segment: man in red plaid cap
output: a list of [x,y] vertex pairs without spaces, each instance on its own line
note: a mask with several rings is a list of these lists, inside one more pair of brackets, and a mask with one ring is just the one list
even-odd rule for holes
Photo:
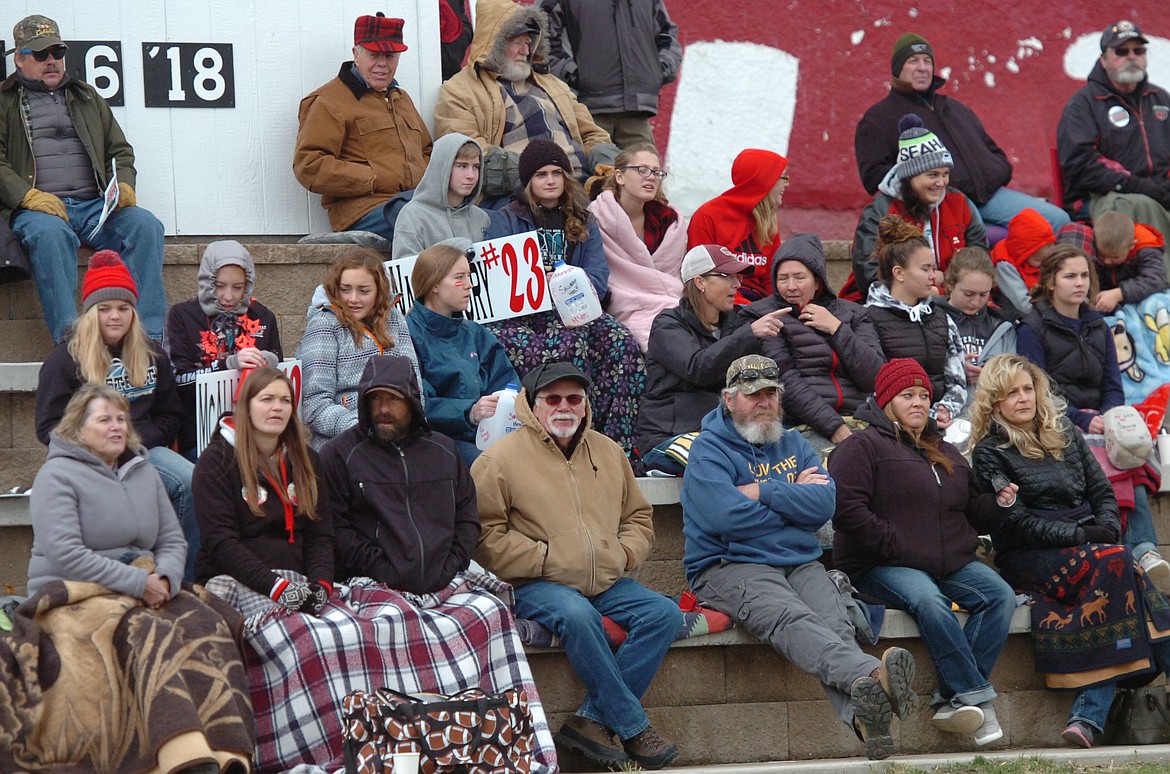
[[401,53],[408,49],[403,40],[403,19],[385,17],[380,11],[376,16],[361,16],[355,21],[353,60],[343,63],[337,76],[300,101],[299,128],[293,166],[297,179],[312,192],[319,193],[334,231],[370,231],[391,240],[392,230],[383,213],[386,203],[399,192],[416,188],[430,158],[432,141],[426,126],[408,94],[400,89],[394,78]]

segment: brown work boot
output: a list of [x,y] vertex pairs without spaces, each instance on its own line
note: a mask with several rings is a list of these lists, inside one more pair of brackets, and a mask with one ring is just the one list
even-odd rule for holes
[[622,741],[622,745],[630,758],[645,768],[653,770],[666,767],[678,757],[679,751],[676,745],[660,736],[652,727],[648,726],[645,730],[631,738]]
[[625,764],[629,760],[626,751],[615,741],[613,733],[603,724],[574,714],[564,723],[554,739],[557,744],[580,753],[594,762],[604,766]]

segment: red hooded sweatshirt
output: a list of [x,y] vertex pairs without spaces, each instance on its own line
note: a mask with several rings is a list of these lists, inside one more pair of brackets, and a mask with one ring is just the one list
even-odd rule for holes
[[1011,219],[1008,228],[1008,236],[995,245],[990,252],[994,262],[1007,261],[1018,269],[1028,289],[1032,289],[1039,280],[1039,266],[1034,266],[1027,261],[1041,248],[1055,243],[1056,239],[1051,226],[1037,211],[1026,207]]
[[735,158],[731,172],[733,186],[722,194],[700,206],[691,218],[688,230],[688,248],[706,244],[724,246],[737,255],[739,259],[756,267],[753,274],[744,276],[740,294],[746,302],[768,297],[772,294],[772,260],[781,243],[779,234],[769,243],[760,246],[754,237],[755,223],[752,213],[753,208],[770,193],[787,167],[787,159],[772,151],[757,149],[746,149]]

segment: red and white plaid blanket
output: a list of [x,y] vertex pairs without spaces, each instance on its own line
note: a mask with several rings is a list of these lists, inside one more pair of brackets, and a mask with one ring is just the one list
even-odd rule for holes
[[[366,578],[352,578],[348,585],[340,585],[320,618],[290,612],[225,575],[211,579],[205,586],[246,616],[245,638],[253,650],[244,652],[257,730],[257,769],[264,771],[287,770],[302,764],[334,771],[343,765],[340,707],[343,697],[352,690],[373,691],[384,686],[410,694],[425,692],[450,694],[473,686],[492,693],[511,688],[526,688],[537,734],[539,771],[557,771],[554,743],[510,611],[512,590],[507,583],[471,571],[459,574],[438,593],[419,596],[394,590]],[[279,571],[285,578],[305,580],[295,573]]]

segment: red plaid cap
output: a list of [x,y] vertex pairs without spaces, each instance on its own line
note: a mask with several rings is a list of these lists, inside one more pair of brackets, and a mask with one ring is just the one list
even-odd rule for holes
[[390,18],[380,12],[374,16],[365,15],[358,18],[355,23],[354,36],[355,45],[377,52],[393,53],[406,51],[407,47],[403,41],[404,20],[399,18]]

